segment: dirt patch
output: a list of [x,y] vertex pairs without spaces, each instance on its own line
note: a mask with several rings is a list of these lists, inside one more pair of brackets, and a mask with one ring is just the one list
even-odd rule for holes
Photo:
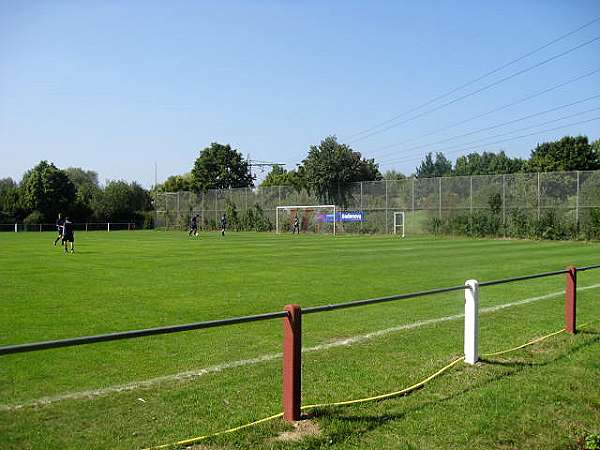
[[275,441],[281,441],[285,442],[296,441],[300,441],[306,437],[317,436],[321,434],[321,431],[317,423],[311,420],[307,419],[306,420],[298,421],[293,423],[294,429],[295,430],[282,432],[279,436],[273,439]]

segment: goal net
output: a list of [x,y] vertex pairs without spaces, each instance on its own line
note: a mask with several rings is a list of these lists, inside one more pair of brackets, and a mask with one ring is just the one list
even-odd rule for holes
[[394,218],[393,233],[396,234],[401,235],[404,239],[405,235],[405,214],[402,210],[402,212],[394,212]]
[[308,205],[306,206],[278,206],[276,209],[276,233],[293,233],[296,217],[298,220],[299,232],[307,232],[336,235],[336,205]]

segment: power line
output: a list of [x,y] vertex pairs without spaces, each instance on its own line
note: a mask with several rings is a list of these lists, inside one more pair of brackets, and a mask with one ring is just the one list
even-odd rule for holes
[[[532,118],[580,104],[592,100],[599,98],[600,94],[598,94],[566,104],[555,107],[538,112],[530,114],[514,119],[489,126],[465,133],[427,143],[405,148],[404,150],[407,151],[424,148],[464,137],[498,128]],[[381,158],[392,155],[394,153],[389,153],[378,156]]]
[[[436,130],[428,132],[418,137],[405,140],[403,144],[413,141],[429,137],[457,126],[462,125],[476,119],[484,117],[532,99],[570,84],[600,72],[600,68],[599,68],[579,76],[568,80],[539,91],[515,101],[509,103],[492,109],[483,113],[478,114]],[[377,155],[376,152],[401,145],[403,143],[395,143],[380,147],[369,153]]]
[[438,106],[411,117],[405,120],[388,126],[380,130],[374,131],[359,138],[349,141],[349,143],[357,142],[365,139],[416,119],[441,109],[484,91],[488,89],[539,67],[588,45],[600,40],[600,35],[594,38],[560,53],[519,71],[487,85],[483,87]]
[[[469,149],[465,148],[457,148],[453,151],[447,152],[448,155],[457,153],[463,151],[475,151],[483,145],[487,146],[496,144],[520,139],[533,136],[542,134],[561,129],[567,128],[573,126],[600,120],[600,116],[599,116],[586,120],[580,121],[548,129],[542,130],[527,134],[505,139],[498,140],[496,141],[478,145],[473,147]],[[417,161],[421,159],[421,157],[414,158],[403,160],[390,160],[384,164],[395,164],[401,162],[406,162]],[[555,121],[564,119],[565,118],[553,120]],[[536,127],[541,125],[539,123]],[[594,109],[600,109],[599,107]]]
[[558,42],[570,36],[595,23],[600,21],[600,16],[571,31],[517,58],[499,66],[496,68],[445,93],[431,99],[419,105],[401,113],[383,122],[377,124],[367,129],[346,137],[345,139],[351,139],[357,136],[371,132],[380,127],[388,124],[407,114],[414,112],[420,109],[446,97],[460,90],[486,78],[493,74],[498,72]]

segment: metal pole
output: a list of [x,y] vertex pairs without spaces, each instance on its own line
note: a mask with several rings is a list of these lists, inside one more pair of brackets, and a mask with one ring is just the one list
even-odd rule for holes
[[504,233],[506,236],[506,228],[505,230],[506,224],[506,190],[505,175],[502,175],[502,197],[503,217],[503,221]]
[[540,219],[541,211],[541,199],[540,194],[541,196],[540,189],[540,174],[538,171],[537,176],[537,203],[538,209],[537,216],[538,220]]
[[580,171],[576,171],[577,176],[577,180],[576,189],[577,187],[576,196],[576,226],[578,229],[579,225],[579,203],[580,183]]
[[439,177],[439,217],[441,220],[442,214],[442,177]]
[[413,216],[414,218],[415,210],[415,184],[416,180],[414,176],[412,179],[412,210]]
[[470,213],[472,216],[473,210],[473,176],[470,176]]
[[386,223],[385,224],[385,229],[387,235],[389,233],[388,226],[388,187],[387,180],[385,180],[385,219]]
[[[364,218],[363,204],[363,183],[361,180],[360,185],[360,211],[363,212],[363,218]],[[362,232],[363,227],[363,223],[364,219],[362,219],[360,223],[360,229]]]

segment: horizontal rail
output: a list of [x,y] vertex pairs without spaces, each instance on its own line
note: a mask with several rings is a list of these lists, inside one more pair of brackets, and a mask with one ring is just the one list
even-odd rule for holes
[[579,267],[576,269],[578,272],[583,271],[595,269],[600,268],[600,264],[596,264],[598,265],[594,265]]
[[[74,338],[13,345],[0,347],[0,355],[14,354],[47,349],[65,347],[141,337],[146,336],[166,334],[208,328],[287,317],[287,311],[280,311],[255,315],[178,325],[135,330]],[[310,314],[392,301],[408,299],[468,289],[471,287],[465,285],[461,285],[382,297],[332,304],[303,308],[301,314]],[[568,269],[481,282],[479,283],[480,287],[490,286],[551,276],[567,273]],[[577,271],[582,271],[600,268],[600,264],[577,268]]]
[[402,294],[355,301],[311,307],[303,308],[302,315],[340,309],[386,302],[397,300],[401,300],[442,293],[461,290],[470,289],[468,286],[462,285],[415,292],[406,294]]
[[144,336],[159,335],[193,330],[210,328],[243,323],[259,321],[285,317],[287,316],[287,311],[279,311],[270,313],[217,320],[170,326],[152,328],[128,331],[65,339],[22,344],[0,347],[0,355],[28,352],[47,349],[66,347],[88,344],[93,343],[135,338]]
[[540,278],[557,275],[566,273],[568,272],[567,268],[562,270],[554,271],[528,275],[501,279],[489,281],[479,282],[480,287],[486,286],[490,286],[509,283],[511,282],[528,280],[533,279]]

